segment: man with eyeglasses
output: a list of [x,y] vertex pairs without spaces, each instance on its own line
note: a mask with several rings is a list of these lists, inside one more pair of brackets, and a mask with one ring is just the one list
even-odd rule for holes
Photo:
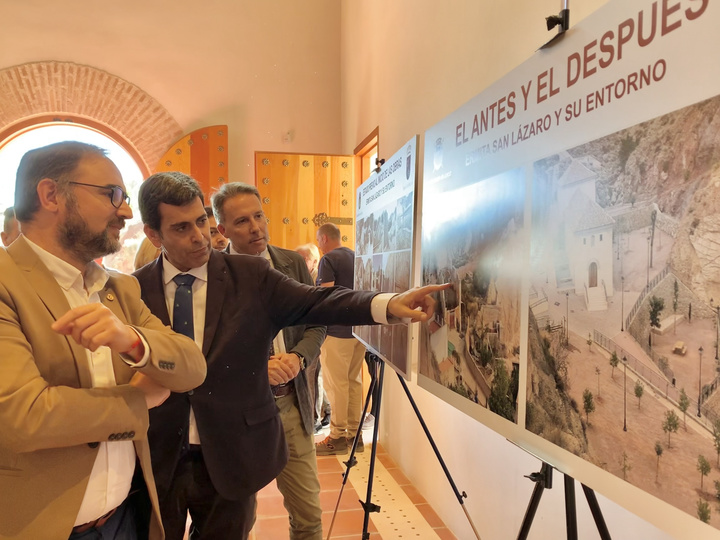
[[30,151],[21,159],[16,178],[15,213],[23,234],[6,250],[0,250],[0,339],[3,343],[0,378],[0,538],[26,539],[33,538],[74,539],[109,538],[126,540],[163,538],[147,439],[149,409],[160,405],[172,391],[188,391],[202,383],[207,369],[201,352],[191,340],[168,329],[142,303],[136,279],[101,267],[93,260],[120,249],[119,233],[132,214],[120,172],[100,148],[77,142],[63,142]]

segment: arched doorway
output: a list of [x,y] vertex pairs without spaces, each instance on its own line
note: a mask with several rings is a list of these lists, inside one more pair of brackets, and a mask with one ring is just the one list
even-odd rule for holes
[[592,262],[589,266],[588,287],[593,288],[598,286],[597,279],[597,262]]

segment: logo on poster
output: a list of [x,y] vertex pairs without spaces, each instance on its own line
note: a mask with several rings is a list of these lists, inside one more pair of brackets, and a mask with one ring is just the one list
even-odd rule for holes
[[407,156],[406,163],[406,179],[408,180],[410,179],[411,169],[412,147],[409,145],[406,152]]
[[435,144],[435,148],[433,162],[433,170],[437,171],[442,168],[443,162],[443,137],[437,137]]

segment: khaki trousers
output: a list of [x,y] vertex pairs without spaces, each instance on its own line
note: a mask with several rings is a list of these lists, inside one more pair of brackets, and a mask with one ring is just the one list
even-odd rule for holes
[[288,512],[290,521],[289,536],[290,540],[323,540],[322,527],[322,511],[319,498],[320,488],[315,450],[314,435],[305,433],[297,401],[297,395],[295,392],[275,400],[284,429],[285,436],[289,452],[289,461],[276,480],[278,489],[283,496],[284,505]]
[[358,431],[361,421],[360,417],[362,412],[362,386],[361,373],[365,350],[364,346],[354,338],[338,338],[327,336],[322,346],[320,358],[323,372],[323,382],[331,408],[330,437],[336,439],[342,437],[354,437]]

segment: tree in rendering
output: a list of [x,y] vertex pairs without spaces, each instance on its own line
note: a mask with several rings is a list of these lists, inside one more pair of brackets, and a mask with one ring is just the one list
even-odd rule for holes
[[671,439],[670,441],[671,434],[677,432],[679,425],[679,419],[674,410],[670,410],[666,412],[665,417],[662,424],[662,428],[664,432],[668,433],[668,448],[672,447],[671,446]]
[[659,471],[659,465],[660,459],[663,453],[663,448],[660,442],[658,440],[655,444],[655,452],[657,457],[656,468],[656,477],[655,479],[657,483]]
[[[653,328],[661,328],[660,316],[665,306],[664,299],[653,295],[649,301],[649,306],[650,326]],[[652,336],[652,328],[650,334]]]
[[678,404],[680,409],[683,414],[684,429],[687,431],[686,422],[686,414],[690,404],[690,401],[684,388],[682,388],[680,393],[679,402]]
[[709,523],[710,519],[711,513],[710,507],[708,502],[701,499],[697,501],[697,513],[698,517],[701,521],[705,523]]
[[589,414],[595,411],[595,407],[593,395],[589,389],[585,389],[583,393],[583,408],[586,414],[586,422],[589,426]]
[[511,379],[507,369],[503,360],[497,359],[494,365],[494,377],[492,383],[491,391],[488,402],[488,406],[491,411],[509,420],[514,421],[514,403],[511,391]]
[[[675,278],[673,288],[673,312],[675,316],[678,308],[679,294],[679,287],[677,279]],[[676,316],[673,319],[673,332],[675,335],[676,325]]]
[[629,464],[627,452],[623,451],[621,469],[622,467],[623,476],[623,480],[626,480],[627,473],[632,469],[632,465]]
[[711,470],[711,466],[708,460],[707,460],[702,454],[698,456],[697,467],[698,472],[700,472],[701,476],[701,483],[700,490],[703,491],[703,483],[704,477],[708,475]]
[[714,421],[713,426],[713,430],[712,434],[713,440],[713,444],[716,451],[717,457],[717,466],[720,467],[720,419]]
[[616,352],[614,351],[613,351],[610,358],[609,362],[612,368],[611,375],[611,377],[614,381],[614,369],[618,366],[619,362],[619,358]]
[[640,380],[636,380],[636,382],[634,388],[634,393],[637,398],[638,398],[638,408],[640,408],[641,402],[641,398],[643,397],[644,391],[644,386]]

